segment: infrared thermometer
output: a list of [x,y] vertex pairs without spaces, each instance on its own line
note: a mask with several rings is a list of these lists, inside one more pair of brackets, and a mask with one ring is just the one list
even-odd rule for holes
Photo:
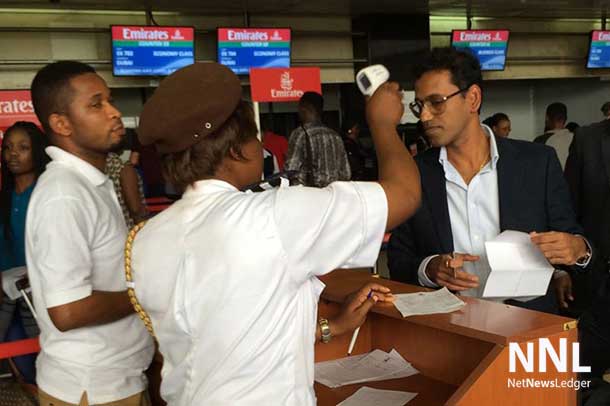
[[[380,64],[376,64],[362,69],[356,74],[356,83],[363,95],[371,97],[381,85],[389,80],[390,74],[386,67]],[[417,119],[410,113],[410,109],[408,107],[408,103],[412,100],[414,96],[413,92],[401,91],[402,95],[402,101],[404,108],[404,112],[399,123],[404,124],[408,122],[417,122]]]
[[361,92],[366,96],[372,96],[379,86],[388,81],[390,75],[386,67],[380,64],[376,64],[362,69],[356,74],[356,82]]

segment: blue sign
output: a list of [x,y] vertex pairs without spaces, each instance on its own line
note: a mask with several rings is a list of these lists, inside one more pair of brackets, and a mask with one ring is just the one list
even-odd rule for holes
[[509,34],[508,30],[454,30],[452,37],[452,46],[459,48],[469,49],[478,59],[481,65],[481,70],[504,70],[506,62],[506,57]]
[[117,76],[166,76],[183,67],[194,63],[194,30],[190,27],[123,26],[112,26],[113,74]]
[[218,62],[230,68],[237,74],[249,74],[250,68],[271,68],[276,67],[285,68],[290,67],[290,51],[291,47],[290,38],[290,29],[260,28],[218,28]]
[[610,68],[610,31],[593,31],[592,34],[589,51],[587,64],[587,68]]

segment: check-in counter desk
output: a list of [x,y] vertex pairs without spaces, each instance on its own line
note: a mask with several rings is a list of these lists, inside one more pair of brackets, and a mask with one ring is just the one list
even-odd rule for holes
[[[394,348],[421,373],[407,378],[344,386],[334,389],[314,383],[319,406],[335,405],[351,395],[362,386],[420,393],[408,406],[547,406],[571,406],[576,404],[576,391],[572,388],[543,388],[509,387],[508,379],[559,380],[577,379],[572,371],[572,343],[577,341],[576,322],[571,319],[523,309],[499,303],[465,297],[460,298],[467,303],[462,309],[452,313],[410,317],[404,318],[392,304],[376,304],[361,328],[353,354],[365,353],[375,349],[390,350]],[[366,272],[358,270],[338,270],[320,278],[326,285],[320,303],[320,316],[331,317],[339,308],[346,296],[369,281],[375,281],[390,287],[393,293],[411,293],[428,289],[375,278]],[[518,342],[524,354],[527,354],[526,342],[534,341],[535,354],[534,371],[538,371],[538,338],[548,338],[559,354],[559,338],[567,338],[568,372],[559,373],[547,355],[547,372],[525,372],[518,360],[516,373],[509,373],[509,342]],[[315,350],[316,362],[346,357],[351,334],[333,338],[329,344],[317,343]]]

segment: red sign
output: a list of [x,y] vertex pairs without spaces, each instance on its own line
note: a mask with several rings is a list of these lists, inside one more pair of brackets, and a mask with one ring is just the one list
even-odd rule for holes
[[452,43],[467,42],[507,42],[509,37],[509,30],[454,30],[453,33]]
[[321,89],[320,68],[314,67],[301,68],[250,68],[250,80],[252,100],[258,102],[275,102],[298,101],[303,94],[308,91],[312,91],[321,94]]
[[167,27],[145,26],[112,26],[112,39],[120,41],[193,41],[194,37],[194,29],[191,27]]
[[610,31],[593,31],[593,34],[592,41],[599,41],[601,42],[606,41],[610,41]]
[[29,90],[18,90],[14,91],[0,91],[0,130],[4,130],[13,124],[18,121],[30,121],[40,125],[35,114]]
[[286,42],[291,40],[291,29],[260,28],[218,28],[218,42]]

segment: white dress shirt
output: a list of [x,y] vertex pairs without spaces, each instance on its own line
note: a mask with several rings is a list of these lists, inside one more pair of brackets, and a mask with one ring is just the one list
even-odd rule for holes
[[134,314],[111,323],[74,329],[64,332],[59,331],[50,319],[47,309],[80,300],[91,295],[92,291],[122,291],[126,289],[123,267],[123,253],[127,230],[112,184],[106,176],[92,165],[59,148],[50,147],[46,150],[52,161],[38,180],[29,205],[26,223],[26,252],[28,272],[40,330],[41,351],[37,360],[37,384],[43,391],[65,402],[78,404],[85,390],[90,404],[107,403],[128,397],[146,389],[147,380],[143,373],[151,361],[154,349],[152,340],[138,316]]
[[324,285],[315,277],[338,268],[371,267],[377,258],[387,219],[387,201],[383,189],[375,183],[335,182],[325,188],[286,187],[259,193],[245,193],[220,180],[204,180],[187,189],[182,199],[148,222],[135,239],[132,255],[132,269],[137,297],[150,316],[164,359],[161,393],[170,406],[206,405],[211,406],[316,405],[313,387],[313,363],[318,299]]
[[[465,184],[463,178],[447,158],[447,152],[445,147],[441,147],[439,155],[439,161],[443,167],[445,175],[448,208],[455,252],[480,256],[480,260],[475,262],[464,262],[463,270],[479,277],[479,287],[461,291],[461,295],[481,297],[489,274],[491,270],[486,255],[484,242],[496,237],[500,232],[499,193],[498,189],[497,164],[500,157],[492,130],[487,125],[480,125],[490,140],[490,160],[471,181],[469,185]],[[428,264],[437,254],[424,258],[418,268],[418,279],[420,284],[429,287],[440,287],[429,278],[425,271]],[[554,278],[567,274],[562,270],[555,270]],[[513,298],[520,301],[529,301],[536,297]],[[585,263],[577,265],[583,268],[589,265],[590,257]],[[502,301],[506,298],[489,298],[494,301]],[[590,244],[585,240],[590,251]]]
[[[480,260],[475,262],[464,262],[463,270],[479,277],[479,287],[460,292],[467,296],[481,297],[490,269],[485,250],[485,242],[494,238],[500,233],[500,222],[497,165],[499,155],[492,129],[482,124],[482,128],[489,139],[491,159],[467,185],[459,173],[447,158],[447,151],[445,147],[441,147],[439,161],[443,167],[446,181],[447,202],[455,252],[480,256]],[[426,266],[435,255],[424,259],[418,268],[418,276],[420,284],[430,287],[438,287],[438,285],[429,279],[425,272]]]

